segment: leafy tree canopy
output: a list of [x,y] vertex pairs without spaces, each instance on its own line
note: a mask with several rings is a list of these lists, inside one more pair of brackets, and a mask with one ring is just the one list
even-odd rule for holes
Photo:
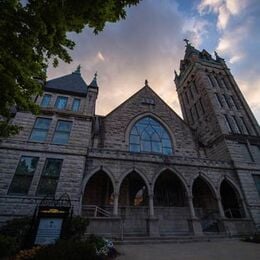
[[67,50],[73,50],[75,43],[67,37],[67,32],[73,32],[80,33],[86,26],[93,28],[94,34],[102,31],[106,22],[115,22],[126,17],[126,13],[125,8],[136,4],[141,0],[30,0],[26,1],[12,0],[0,0],[0,108],[0,136],[7,136],[15,134],[19,131],[18,127],[7,123],[10,121],[12,112],[11,108],[15,106],[21,109],[37,113],[39,108],[33,101],[32,97],[42,93],[42,87],[39,81],[34,79],[46,79],[46,70],[49,59],[53,60],[53,65],[57,67],[59,59],[69,63],[72,60]]

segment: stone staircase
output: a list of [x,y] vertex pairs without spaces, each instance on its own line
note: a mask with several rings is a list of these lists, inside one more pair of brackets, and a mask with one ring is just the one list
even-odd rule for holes
[[115,245],[128,245],[149,244],[153,244],[174,243],[183,243],[204,242],[217,241],[219,240],[224,241],[222,240],[238,239],[238,237],[229,237],[225,234],[219,233],[205,233],[205,234],[201,236],[187,235],[180,235],[162,236],[158,237],[140,236],[130,236],[128,235],[124,236],[123,240],[121,239],[114,239],[113,241]]

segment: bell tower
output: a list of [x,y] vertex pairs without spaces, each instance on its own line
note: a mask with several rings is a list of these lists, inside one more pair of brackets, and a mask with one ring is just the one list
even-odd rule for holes
[[259,126],[253,114],[232,75],[224,60],[215,51],[215,59],[205,50],[200,51],[193,47],[189,41],[185,39],[186,46],[184,59],[180,63],[180,74],[175,73],[175,82],[184,120],[194,131],[200,143],[205,148],[208,157],[213,159],[228,160],[226,159],[237,160],[241,160],[239,154],[248,157],[246,160],[254,160],[252,155],[253,151],[249,146],[259,142],[260,131]]

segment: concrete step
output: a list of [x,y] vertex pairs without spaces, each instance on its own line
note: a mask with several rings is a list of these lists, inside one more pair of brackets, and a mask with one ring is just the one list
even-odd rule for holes
[[163,236],[157,237],[139,236],[133,237],[135,236],[129,236],[131,237],[125,236],[122,240],[118,239],[114,240],[114,244],[117,245],[127,245],[148,244],[152,244],[173,243],[182,243],[203,242],[207,242],[220,240],[223,241],[223,240],[238,239],[237,237],[235,238],[233,237],[231,238],[226,235],[222,234],[206,234],[208,235],[196,236],[187,235],[185,236],[177,236],[179,235],[173,236]]

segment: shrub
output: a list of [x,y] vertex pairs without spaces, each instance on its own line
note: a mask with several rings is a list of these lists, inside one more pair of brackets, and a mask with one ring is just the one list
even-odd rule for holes
[[96,254],[95,247],[91,244],[86,241],[66,240],[60,240],[54,245],[50,245],[46,247],[41,249],[35,257],[36,260],[56,259],[73,260],[99,260],[98,256]]
[[115,249],[112,241],[107,239],[96,236],[92,234],[88,237],[87,242],[91,244],[95,247],[97,256],[100,256],[101,259],[103,259],[107,257],[114,258],[118,255],[118,253]]
[[4,257],[8,257],[14,255],[16,251],[16,242],[15,238],[10,237],[3,235],[0,234],[0,258]]
[[13,219],[9,221],[4,225],[0,228],[0,233],[4,236],[11,238],[14,243],[16,251],[17,251],[24,247],[26,243],[28,240],[29,231],[31,227],[31,218],[25,217],[26,218],[21,218]]
[[70,219],[67,219],[65,223],[64,224],[64,230],[62,236],[65,239],[81,239],[84,235],[89,222],[86,218],[83,218],[79,216],[75,216]]

